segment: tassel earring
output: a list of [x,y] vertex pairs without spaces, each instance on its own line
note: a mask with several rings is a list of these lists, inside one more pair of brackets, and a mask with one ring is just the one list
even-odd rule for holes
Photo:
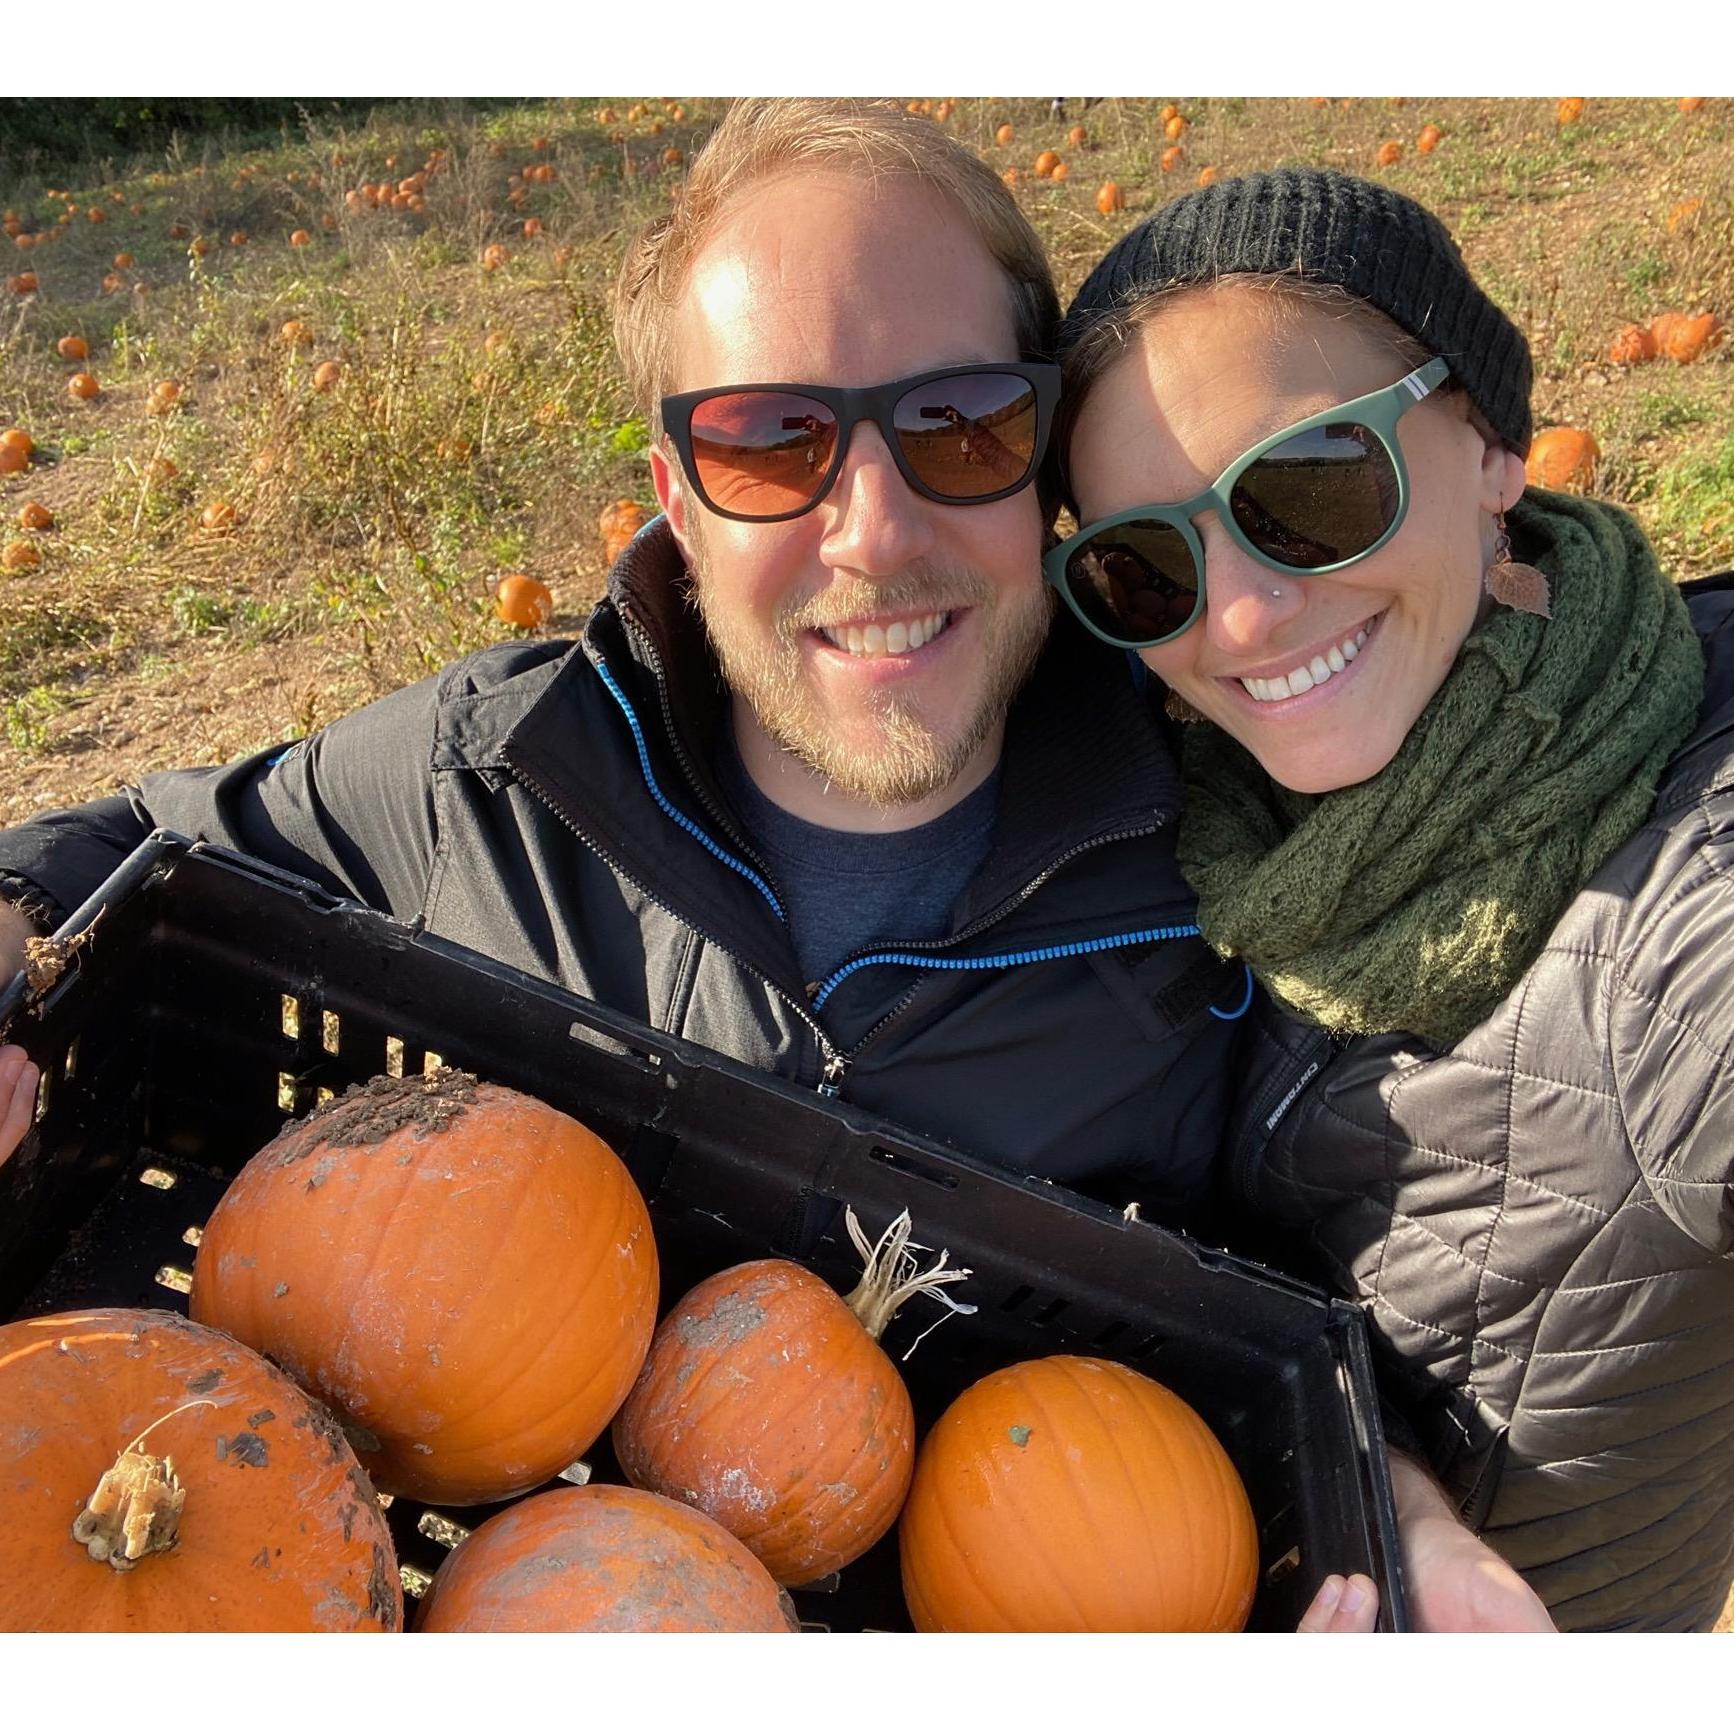
[[1502,510],[1495,518],[1497,538],[1492,562],[1484,573],[1484,588],[1494,600],[1514,609],[1551,619],[1549,583],[1546,576],[1534,566],[1515,561]]

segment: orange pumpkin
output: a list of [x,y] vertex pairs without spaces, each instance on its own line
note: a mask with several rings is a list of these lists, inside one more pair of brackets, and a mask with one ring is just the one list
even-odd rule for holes
[[537,1485],[574,1461],[600,1434],[637,1376],[656,1319],[657,1263],[647,1209],[622,1162],[581,1123],[527,1096],[445,1069],[430,1077],[374,1078],[291,1123],[244,1167],[205,1226],[194,1275],[192,1313],[261,1350],[341,1414],[373,1478],[388,1492],[461,1504],[498,1500]]
[[1069,165],[1062,161],[1056,163],[1051,171],[1049,178],[1055,183],[1061,183],[1069,178]]
[[1380,145],[1375,157],[1375,164],[1379,167],[1388,167],[1400,161],[1403,153],[1401,144],[1394,140],[1388,140]]
[[1443,136],[1442,131],[1437,125],[1428,124],[1422,128],[1416,142],[1417,151],[1421,154],[1432,154],[1436,149]]
[[1559,100],[1556,111],[1558,123],[1563,126],[1576,123],[1581,117],[1584,109],[1584,99],[1580,97],[1568,97]]
[[1207,166],[1201,169],[1197,178],[1198,187],[1206,187],[1215,184],[1219,177],[1218,170],[1213,166]]
[[1591,484],[1601,455],[1599,445],[1587,431],[1569,427],[1555,427],[1542,430],[1535,437],[1525,462],[1526,478],[1532,485],[1558,490],[1581,490]]
[[1664,316],[1651,328],[1658,354],[1682,364],[1697,360],[1722,334],[1722,323],[1714,313],[1706,312],[1696,316],[1678,315]]
[[399,1631],[403,1598],[391,1538],[369,1483],[330,1416],[267,1361],[230,1338],[167,1312],[109,1309],[24,1320],[0,1327],[0,1430],[9,1441],[0,1470],[0,1521],[7,1539],[7,1569],[0,1577],[0,1629],[104,1631]]
[[1608,350],[1608,360],[1617,365],[1632,365],[1653,359],[1656,353],[1654,338],[1648,328],[1637,324],[1627,324],[1615,337]]
[[1694,113],[1701,109],[1706,99],[1702,97],[1683,97],[1677,100],[1680,112],[1688,114]]
[[40,551],[32,544],[21,541],[12,541],[0,553],[0,568],[10,572],[30,570],[40,565],[41,558]]
[[1197,1413],[1165,1387],[1119,1364],[1092,1358],[1058,1356],[1007,1367],[976,1382],[946,1410],[924,1441],[899,1529],[904,1595],[918,1631],[1226,1631],[1245,1627],[1259,1575],[1257,1533],[1247,1495],[1227,1454]]
[[27,501],[20,509],[17,520],[21,528],[27,531],[41,531],[53,528],[55,521],[52,511],[37,501]]
[[1019,169],[1015,166],[1011,166],[1002,171],[1001,176],[1002,183],[1009,189],[1015,189],[1021,178]]
[[1170,173],[1177,169],[1185,159],[1185,148],[1178,144],[1168,146],[1162,153],[1158,163],[1162,173]]
[[524,574],[508,574],[498,581],[495,591],[496,613],[503,622],[525,629],[535,630],[546,624],[553,612],[553,598],[548,586],[540,580]]
[[16,294],[20,296],[34,293],[39,288],[39,280],[35,272],[23,272],[15,275],[9,279],[9,288]]
[[1673,235],[1683,229],[1689,229],[1695,225],[1703,210],[1703,198],[1691,197],[1677,202],[1670,210],[1666,222],[1668,232]]
[[304,347],[312,342],[314,334],[311,328],[300,320],[290,319],[280,329],[280,341],[291,347]]
[[30,453],[27,449],[17,446],[0,445],[0,476],[18,474],[28,467],[30,460]]
[[201,515],[201,526],[208,531],[222,533],[233,527],[236,521],[236,511],[232,504],[224,500],[217,500],[206,506]]
[[326,393],[332,391],[341,380],[342,372],[341,364],[334,360],[328,360],[319,364],[314,372],[312,382],[314,389],[319,392]]
[[877,1340],[899,1305],[918,1287],[935,1287],[969,1274],[938,1267],[920,1278],[906,1249],[910,1226],[906,1211],[871,1248],[850,1211],[848,1229],[867,1262],[862,1281],[846,1300],[816,1275],[786,1260],[766,1259],[737,1266],[702,1281],[659,1324],[640,1378],[616,1419],[612,1436],[617,1459],[629,1482],[692,1503],[748,1547],[780,1583],[799,1586],[856,1560],[892,1527],[907,1491],[914,1464],[914,1422],[906,1387]]
[[1081,125],[1074,125],[1069,131],[1067,137],[1068,145],[1077,151],[1086,148],[1088,137],[1086,129]]
[[1164,124],[1164,135],[1169,142],[1178,142],[1189,128],[1189,124],[1181,114],[1177,113],[1168,118]]
[[629,498],[620,498],[604,509],[598,520],[598,530],[605,541],[629,541],[648,520],[650,515],[644,506]]
[[665,167],[673,168],[681,166],[684,162],[684,154],[678,146],[670,146],[663,152],[662,161]]
[[1058,154],[1049,148],[1039,153],[1033,162],[1033,172],[1039,178],[1045,178],[1051,174],[1060,161]]
[[62,358],[69,361],[81,361],[87,359],[89,354],[88,343],[80,336],[74,334],[61,337],[56,346],[57,352]]
[[799,1629],[793,1607],[759,1563],[727,1533],[697,1512],[653,1494],[606,1485],[589,1485],[542,1493],[492,1517],[459,1545],[441,1566],[417,1613],[416,1629],[425,1632],[789,1632]]
[[301,248],[309,245],[312,238],[310,232],[304,229],[297,229],[290,234],[290,244],[294,247]]
[[543,224],[540,218],[530,217],[525,220],[523,226],[523,233],[526,238],[535,238],[541,235],[543,231]]
[[996,130],[995,137],[996,143],[1003,148],[1009,146],[1015,141],[1015,131],[1010,123],[1002,123]]
[[1108,216],[1125,209],[1124,197],[1118,183],[1110,180],[1102,184],[1096,197],[1096,207],[1101,215]]
[[1179,115],[1178,106],[1170,102],[1162,106],[1159,112],[1159,120],[1164,126]]
[[88,372],[80,372],[73,375],[68,382],[68,394],[75,399],[85,401],[92,399],[100,394],[101,387],[95,376]]
[[503,245],[496,243],[483,248],[482,263],[484,269],[491,272],[500,269],[509,261],[510,255],[508,251]]
[[135,262],[134,256],[130,253],[124,251],[114,255],[112,263],[115,270],[122,271],[132,268]]
[[20,452],[27,461],[34,453],[36,448],[32,437],[24,429],[13,427],[0,434],[0,449],[11,449]]

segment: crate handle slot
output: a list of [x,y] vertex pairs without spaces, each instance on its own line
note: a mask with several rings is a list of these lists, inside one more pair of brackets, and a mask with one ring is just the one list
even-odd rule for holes
[[321,1015],[321,1043],[325,1052],[336,1056],[340,1051],[340,1020],[338,1014],[326,1009]]
[[999,1310],[1006,1312],[1015,1312],[1031,1299],[1034,1293],[1033,1288],[1027,1285],[1021,1285],[1009,1293],[999,1304]]
[[432,1575],[408,1564],[400,1564],[399,1573],[404,1594],[408,1597],[418,1600],[422,1598],[431,1586],[433,1581]]
[[948,1191],[956,1189],[958,1182],[955,1176],[929,1166],[910,1156],[880,1147],[874,1147],[870,1152],[871,1159],[899,1173],[937,1186]]
[[1277,1583],[1299,1568],[1301,1561],[1299,1545],[1294,1545],[1266,1570],[1265,1579],[1267,1586]]

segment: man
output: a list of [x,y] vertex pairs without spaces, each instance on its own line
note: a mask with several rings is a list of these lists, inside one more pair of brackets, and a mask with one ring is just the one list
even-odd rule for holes
[[[1034,482],[1053,385],[1040,366],[1058,306],[1038,240],[993,171],[928,121],[883,104],[765,101],[736,104],[696,163],[676,207],[636,241],[619,288],[616,331],[629,377],[657,424],[652,471],[663,512],[624,555],[579,642],[498,645],[294,743],[219,768],[149,774],[125,793],[0,832],[0,894],[55,922],[83,900],[155,824],[241,849],[671,1031],[1022,1171],[1171,1214],[1199,1195],[1216,1148],[1235,1026],[1244,978],[1199,943],[1172,850],[1176,771],[1121,660],[1052,620],[1038,568],[1045,513]],[[841,426],[854,401],[693,393],[792,381],[825,393],[895,385],[872,415]],[[0,972],[15,967],[25,928],[0,933]]]
[[[696,163],[679,206],[639,237],[621,278],[616,332],[630,381],[657,418],[652,474],[663,511],[621,559],[579,642],[498,645],[295,743],[210,769],[150,773],[126,793],[0,831],[0,980],[17,969],[27,933],[62,921],[156,824],[241,849],[671,1031],[990,1159],[1172,1217],[1200,1199],[1218,1143],[1243,979],[1198,940],[1171,847],[1179,777],[1123,661],[1052,616],[1038,576],[1045,511],[1034,486],[1046,390],[1038,367],[1058,306],[1038,240],[992,171],[930,124],[887,105],[774,101],[737,104]],[[1422,1487],[1434,1505],[1404,1540],[1436,1621],[1498,1625],[1530,1610],[1522,1583]],[[1370,1583],[1329,1578],[1304,1627],[1370,1629]],[[0,1049],[0,1161],[21,1137],[34,1070]]]

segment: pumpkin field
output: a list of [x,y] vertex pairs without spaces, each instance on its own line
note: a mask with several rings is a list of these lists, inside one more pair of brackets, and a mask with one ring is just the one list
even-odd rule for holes
[[[630,232],[677,196],[687,161],[722,112],[721,100],[617,97],[473,110],[456,103],[381,106],[364,126],[313,123],[262,144],[205,136],[129,161],[0,164],[0,217],[11,256],[0,297],[0,429],[14,429],[0,453],[0,822],[104,794],[154,767],[216,761],[297,735],[516,630],[571,635],[605,580],[604,509],[623,499],[651,507],[643,413],[623,397],[610,341],[609,283]],[[1535,350],[1537,428],[1536,458],[1551,485],[1590,486],[1632,509],[1681,577],[1734,565],[1734,350],[1718,342],[1734,298],[1734,101],[1711,99],[1070,99],[907,99],[1001,170],[1051,251],[1064,300],[1111,241],[1158,203],[1208,179],[1280,164],[1321,164],[1381,178],[1439,211],[1483,284],[1522,325]]]

